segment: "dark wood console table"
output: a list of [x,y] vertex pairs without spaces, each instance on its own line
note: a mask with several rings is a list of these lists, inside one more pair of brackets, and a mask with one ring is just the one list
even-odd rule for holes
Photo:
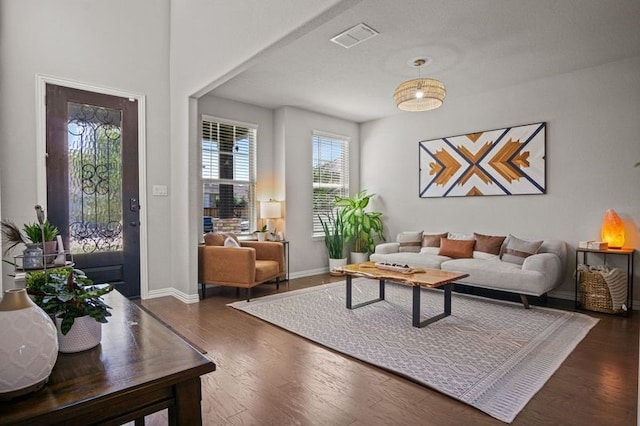
[[41,390],[7,402],[0,402],[0,424],[36,425],[67,424],[94,424],[117,425],[141,419],[146,415],[167,408],[170,425],[201,425],[201,389],[200,376],[216,370],[215,364],[201,354],[182,339],[136,305],[115,291],[105,296],[105,301],[113,308],[109,323],[103,325],[102,343],[93,349],[74,354],[60,354],[47,384]]

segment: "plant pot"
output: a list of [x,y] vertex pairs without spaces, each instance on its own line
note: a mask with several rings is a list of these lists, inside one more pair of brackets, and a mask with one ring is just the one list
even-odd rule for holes
[[0,305],[0,359],[0,400],[6,400],[38,390],[46,383],[57,359],[58,353],[58,343],[54,324],[49,316],[28,297],[25,289],[11,289],[6,291]]
[[341,275],[345,274],[341,271],[339,269],[347,264],[347,258],[337,259],[329,258],[329,273],[332,275]]
[[367,262],[369,258],[369,253],[351,252],[350,258],[352,264]]
[[102,323],[97,322],[94,318],[87,315],[86,316],[75,318],[74,323],[67,334],[63,335],[60,328],[62,320],[56,317],[56,324],[59,347],[59,351],[63,353],[72,353],[79,352],[90,349],[98,345],[101,341],[101,331]]
[[258,241],[266,241],[267,235],[269,233],[265,232],[256,232],[256,234]]
[[46,264],[50,264],[54,261],[57,256],[57,241],[48,241],[43,243],[39,243],[38,246],[43,249],[44,257],[44,261]]

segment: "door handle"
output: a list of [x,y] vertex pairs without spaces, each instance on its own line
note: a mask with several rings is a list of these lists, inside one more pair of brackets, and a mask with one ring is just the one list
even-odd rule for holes
[[139,222],[135,221],[131,221],[130,224],[130,226],[134,227],[138,226]]
[[130,198],[130,211],[135,212],[137,212],[140,208],[137,198]]

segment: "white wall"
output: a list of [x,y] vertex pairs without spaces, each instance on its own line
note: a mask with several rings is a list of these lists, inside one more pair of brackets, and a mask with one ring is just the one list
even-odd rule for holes
[[291,107],[284,107],[276,110],[274,126],[277,130],[276,149],[280,149],[284,154],[286,209],[286,237],[290,242],[291,259],[290,264],[292,277],[313,273],[328,267],[328,258],[323,239],[312,239],[312,149],[311,138],[314,130],[350,137],[350,186],[353,193],[359,188],[359,160],[360,142],[359,125],[349,121]]
[[201,219],[197,154],[198,141],[197,137],[198,107],[196,98],[240,71],[249,62],[270,46],[292,37],[296,31],[317,25],[317,21],[324,19],[345,7],[354,1],[326,0],[293,0],[247,1],[171,0],[171,53],[170,64],[171,86],[171,136],[172,142],[170,154],[171,187],[171,221],[168,225],[171,231],[171,259],[173,271],[173,287],[177,295],[183,295],[193,301],[197,300],[197,258],[196,245],[199,240],[199,223]]
[[[50,1],[46,0],[9,0],[0,2],[0,117],[0,174],[2,201],[2,216],[19,224],[35,220],[33,206],[43,201],[37,199],[36,162],[36,73],[146,96],[147,114],[147,176],[149,184],[167,184],[169,161],[169,89],[169,0],[114,0],[106,2],[79,0]],[[149,217],[149,258],[152,265],[148,275],[152,284],[160,287],[170,285],[170,265],[167,247],[167,225],[170,221],[168,198],[153,197],[148,193],[148,206],[142,206],[142,215]],[[5,279],[4,288],[12,287],[13,280]],[[3,276],[10,272],[5,266]]]
[[[640,225],[640,168],[633,167],[640,159],[640,56],[489,93],[467,97],[448,86],[448,96],[443,107],[437,110],[420,113],[403,113],[392,117],[363,124],[361,130],[361,186],[379,194],[378,207],[383,213],[388,236],[394,238],[397,232],[407,230],[480,232],[485,234],[526,236],[563,239],[574,247],[581,240],[598,239],[601,222],[605,209],[614,208],[626,223],[627,246],[640,248],[638,229]],[[547,195],[438,198],[418,198],[418,141],[535,122],[547,121]],[[573,289],[572,271],[574,259],[574,250],[570,252],[567,278],[557,295],[572,297]],[[640,277],[635,272],[636,296],[640,287]],[[635,270],[640,272],[637,255]]]

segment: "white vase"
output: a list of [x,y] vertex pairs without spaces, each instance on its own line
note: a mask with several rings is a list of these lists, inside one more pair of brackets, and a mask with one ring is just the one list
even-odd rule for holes
[[75,318],[73,325],[66,335],[62,334],[61,327],[62,320],[56,317],[56,324],[59,347],[59,351],[63,353],[72,353],[79,352],[90,349],[98,345],[101,341],[101,335],[102,323],[98,322],[93,318],[87,315],[82,317]]
[[257,237],[258,241],[266,241],[267,233],[268,232],[256,232]]
[[0,400],[8,399],[29,393],[39,389],[46,383],[57,359],[58,351],[58,344],[55,327],[51,318],[28,297],[25,289],[11,289],[6,291],[0,305]]
[[369,258],[369,253],[351,252],[350,258],[352,264],[367,262]]

